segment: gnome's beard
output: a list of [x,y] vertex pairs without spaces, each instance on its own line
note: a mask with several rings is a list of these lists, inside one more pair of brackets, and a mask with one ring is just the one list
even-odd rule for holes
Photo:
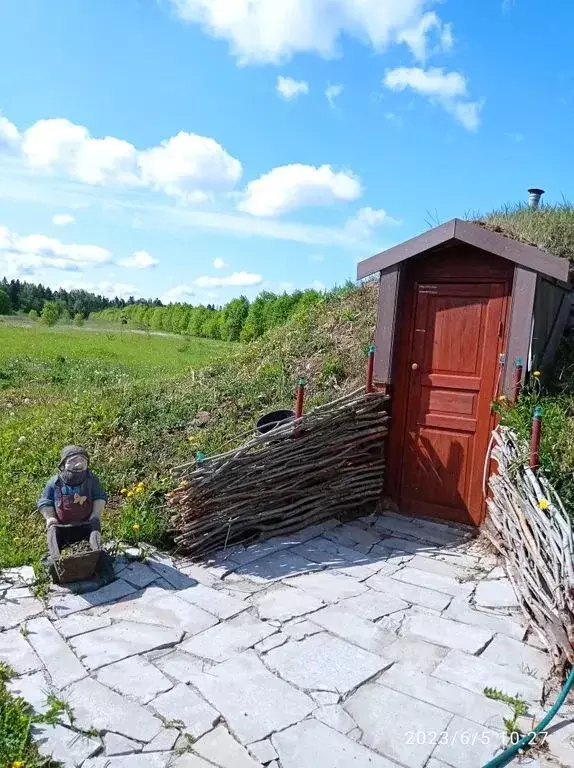
[[78,486],[85,482],[88,473],[87,470],[76,470],[62,469],[60,472],[60,477],[63,482],[67,485],[73,487]]

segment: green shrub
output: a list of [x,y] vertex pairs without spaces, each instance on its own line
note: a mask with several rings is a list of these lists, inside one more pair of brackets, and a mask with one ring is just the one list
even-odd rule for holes
[[41,322],[45,325],[50,327],[55,325],[58,321],[59,317],[59,310],[57,304],[54,302],[46,302],[42,311],[41,316]]

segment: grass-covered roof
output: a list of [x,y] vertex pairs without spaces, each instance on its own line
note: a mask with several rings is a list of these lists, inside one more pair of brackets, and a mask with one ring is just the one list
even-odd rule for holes
[[525,204],[509,205],[483,216],[475,218],[476,222],[489,229],[524,243],[536,246],[556,256],[567,258],[574,264],[574,205],[567,202],[554,205],[542,205],[537,209],[532,209]]

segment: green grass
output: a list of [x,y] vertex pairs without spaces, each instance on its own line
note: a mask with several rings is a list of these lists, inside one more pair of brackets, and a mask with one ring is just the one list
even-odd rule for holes
[[531,209],[526,204],[508,205],[484,216],[476,217],[478,221],[491,230],[500,232],[512,238],[541,248],[557,256],[567,258],[574,262],[574,205],[568,202],[555,205],[543,205],[538,209]]
[[[34,507],[47,478],[54,473],[62,445],[79,442],[90,450],[93,468],[100,477],[110,497],[103,521],[105,537],[169,546],[169,512],[165,504],[165,493],[172,487],[171,468],[191,459],[198,449],[209,455],[233,447],[252,434],[258,417],[273,409],[293,406],[295,385],[300,375],[309,379],[306,408],[322,403],[363,382],[367,348],[372,338],[376,314],[376,283],[351,291],[341,292],[295,314],[286,325],[274,329],[249,345],[230,345],[206,340],[60,329],[24,328],[0,323],[0,567],[36,562],[45,550],[44,524]],[[209,424],[201,429],[193,423],[198,410],[211,413]]]

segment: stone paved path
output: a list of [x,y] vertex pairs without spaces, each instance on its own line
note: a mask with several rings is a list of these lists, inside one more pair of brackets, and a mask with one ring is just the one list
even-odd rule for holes
[[[107,587],[82,595],[53,589],[46,607],[30,593],[31,569],[13,569],[0,574],[0,657],[20,674],[9,685],[41,712],[47,695],[51,690],[71,705],[74,721],[35,730],[42,749],[71,767],[96,768],[351,768],[480,768],[501,748],[509,706],[482,695],[486,685],[527,699],[533,716],[541,714],[540,700],[551,663],[536,638],[527,637],[512,590],[495,558],[464,529],[387,514],[342,525],[335,522],[309,528],[297,534],[223,552],[210,564],[181,564],[154,553],[144,563],[124,557],[117,562],[118,579]],[[564,764],[574,766],[573,727],[566,720],[551,738]],[[531,759],[520,764],[532,767],[549,763]]]

